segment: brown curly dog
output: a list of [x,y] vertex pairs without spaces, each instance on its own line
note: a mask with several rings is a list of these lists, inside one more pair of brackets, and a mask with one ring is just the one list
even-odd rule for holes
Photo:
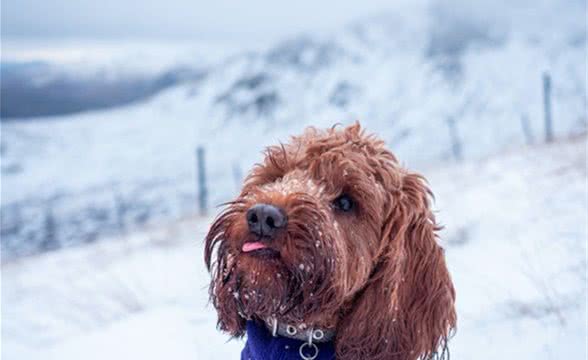
[[309,128],[300,136],[292,137],[290,143],[266,148],[264,162],[256,165],[246,179],[240,195],[214,221],[206,238],[205,260],[212,277],[210,288],[211,300],[218,313],[218,328],[234,336],[244,336],[247,320],[266,323],[268,318],[300,329],[309,328],[320,329],[333,334],[334,351],[338,359],[395,359],[408,360],[442,358],[447,355],[447,341],[456,327],[455,291],[445,263],[444,251],[436,242],[437,225],[429,204],[432,195],[422,176],[404,169],[379,138],[365,134],[358,123],[349,127],[324,130]]

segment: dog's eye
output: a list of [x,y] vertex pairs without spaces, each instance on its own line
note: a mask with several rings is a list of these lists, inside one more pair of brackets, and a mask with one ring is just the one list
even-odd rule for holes
[[333,202],[333,207],[338,210],[345,212],[351,211],[352,210],[354,206],[354,202],[352,198],[348,195],[347,194],[343,194],[336,198]]

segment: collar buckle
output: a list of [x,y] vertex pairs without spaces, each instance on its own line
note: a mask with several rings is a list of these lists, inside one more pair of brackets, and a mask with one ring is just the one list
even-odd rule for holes
[[328,342],[334,339],[335,335],[335,331],[331,330],[309,327],[303,324],[297,326],[290,324],[281,323],[276,317],[268,317],[265,322],[266,326],[274,338],[275,337],[280,336],[292,339],[303,341],[309,344],[316,343]]

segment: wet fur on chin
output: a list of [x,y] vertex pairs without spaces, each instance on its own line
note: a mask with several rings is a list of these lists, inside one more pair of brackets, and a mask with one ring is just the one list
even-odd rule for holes
[[[273,315],[284,322],[336,329],[335,345],[338,359],[383,359],[416,360],[445,356],[447,340],[456,327],[455,292],[445,264],[443,251],[436,241],[437,226],[430,205],[431,193],[422,177],[401,167],[396,159],[375,136],[365,134],[358,124],[344,128],[334,128],[322,131],[310,128],[286,144],[267,148],[263,162],[255,166],[245,181],[241,194],[214,221],[206,238],[205,261],[212,274],[210,289],[211,300],[219,315],[219,328],[235,336],[244,335],[246,318],[264,319]],[[259,203],[271,204],[284,210],[288,220],[287,225],[268,245],[278,256],[266,256],[241,252],[243,242],[256,241],[249,232],[244,214],[250,207]],[[350,211],[343,211],[332,204],[343,194],[352,199],[354,206]]]

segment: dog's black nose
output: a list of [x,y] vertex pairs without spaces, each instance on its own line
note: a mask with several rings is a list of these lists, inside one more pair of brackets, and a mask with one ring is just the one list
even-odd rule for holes
[[285,227],[287,222],[286,216],[282,210],[275,206],[267,204],[257,204],[248,209],[246,216],[250,232],[259,236],[273,237],[278,229]]

